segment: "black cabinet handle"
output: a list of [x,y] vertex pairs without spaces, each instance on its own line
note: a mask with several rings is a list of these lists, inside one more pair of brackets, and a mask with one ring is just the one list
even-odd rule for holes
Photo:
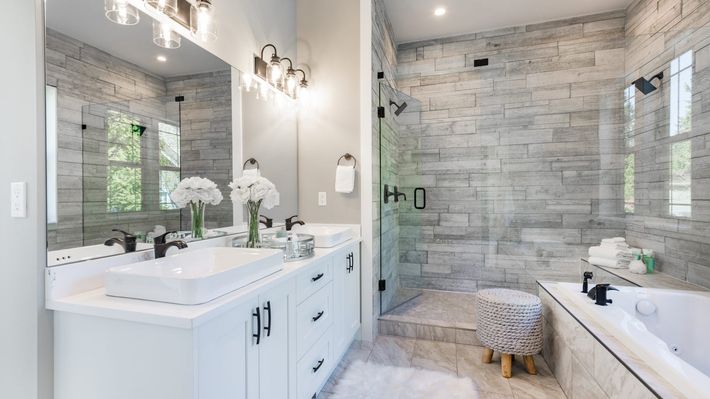
[[320,273],[314,277],[311,278],[312,282],[315,282],[322,278],[325,275],[322,273]]
[[264,307],[264,311],[266,312],[268,311],[267,321],[269,326],[265,325],[263,330],[267,332],[267,337],[271,336],[270,335],[272,324],[272,311],[270,301],[267,301],[266,305]]
[[256,333],[252,335],[256,340],[256,345],[260,345],[261,327],[261,318],[260,309],[261,308],[257,307],[251,316],[256,317],[257,325]]
[[[426,207],[426,189],[422,187],[419,187],[414,189],[414,208],[420,210],[425,209]],[[418,200],[417,202],[418,197],[417,194],[418,192],[422,192],[422,204],[418,206]]]
[[324,314],[324,311],[320,311],[316,316],[312,317],[312,321],[315,322],[319,320]]
[[351,270],[352,261],[351,259],[352,253],[350,254],[348,254],[346,258],[347,262],[347,265],[346,269],[349,274]]
[[352,251],[350,254],[350,271],[352,272],[354,268],[354,254]]
[[323,364],[325,359],[324,358],[320,360],[315,367],[312,368],[313,372],[314,373],[315,373],[320,369]]

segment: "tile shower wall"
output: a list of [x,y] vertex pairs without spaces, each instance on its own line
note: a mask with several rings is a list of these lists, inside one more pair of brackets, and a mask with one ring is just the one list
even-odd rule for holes
[[[659,267],[662,271],[690,282],[710,287],[710,191],[710,151],[710,59],[710,2],[704,1],[673,0],[661,2],[649,0],[637,0],[627,9],[626,35],[628,43],[626,57],[626,84],[642,76],[649,78],[662,70],[665,75],[662,86],[657,91],[644,96],[640,91],[635,92],[635,113],[630,136],[633,140],[627,151],[635,157],[635,203],[634,212],[627,216],[626,235],[629,242],[636,246],[653,249],[657,255]],[[669,68],[673,59],[690,50],[693,52],[691,126],[689,131],[670,137],[671,74]],[[690,139],[691,159],[691,211],[689,217],[675,217],[669,214],[670,149],[672,144]]]
[[[413,210],[411,200],[399,206],[401,231],[416,230],[420,238],[400,238],[400,279],[403,286],[471,292],[488,287],[511,287],[535,292],[535,278],[577,279],[579,257],[603,237],[624,235],[622,108],[624,78],[625,12],[616,12],[422,42],[403,44],[398,47],[397,88],[422,102],[422,112],[403,114],[400,121],[405,127],[399,140],[399,177],[409,197],[416,183],[428,190],[427,208],[422,211]],[[474,67],[474,59],[488,58],[489,66]]]

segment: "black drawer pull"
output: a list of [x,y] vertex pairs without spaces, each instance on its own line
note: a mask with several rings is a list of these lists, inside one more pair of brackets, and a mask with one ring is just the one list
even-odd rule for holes
[[315,373],[320,369],[323,364],[325,359],[324,358],[320,360],[315,367],[312,368],[313,372],[314,373]]
[[316,316],[312,317],[312,321],[315,322],[319,320],[324,314],[324,311],[320,311]]
[[264,331],[268,332],[267,333],[267,337],[270,337],[272,323],[271,306],[270,301],[267,301],[266,305],[264,307],[264,311],[267,312],[268,310],[268,315],[267,319],[268,323],[268,327],[266,324],[264,327]]
[[311,278],[312,282],[315,282],[322,278],[325,275],[322,273],[320,273],[314,277]]
[[257,322],[257,326],[256,333],[251,335],[256,339],[256,345],[260,345],[261,327],[261,320],[260,309],[261,308],[257,307],[251,316],[256,317]]

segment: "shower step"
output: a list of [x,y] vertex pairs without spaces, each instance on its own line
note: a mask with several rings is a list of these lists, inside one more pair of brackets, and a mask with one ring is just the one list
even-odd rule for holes
[[378,324],[380,335],[389,335],[423,339],[435,341],[448,342],[470,345],[475,345],[480,346],[480,342],[476,335],[476,330],[472,329],[444,326],[403,321],[388,320],[386,315],[380,317]]

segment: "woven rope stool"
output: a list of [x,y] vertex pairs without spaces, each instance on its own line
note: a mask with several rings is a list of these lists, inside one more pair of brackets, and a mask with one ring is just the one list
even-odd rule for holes
[[503,377],[508,378],[512,377],[512,361],[514,355],[522,355],[526,369],[529,374],[537,374],[533,356],[541,351],[543,343],[542,326],[542,307],[540,299],[536,296],[523,292],[507,289],[488,289],[477,292],[477,334],[482,344],[485,348],[482,361],[486,363],[491,363],[494,350],[501,353],[501,369]]

